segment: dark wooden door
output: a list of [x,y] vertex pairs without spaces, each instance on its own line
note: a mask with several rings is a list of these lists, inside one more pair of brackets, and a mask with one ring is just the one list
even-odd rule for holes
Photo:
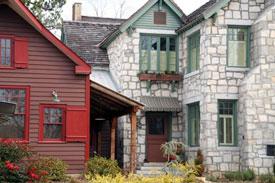
[[146,137],[147,149],[146,147],[147,155],[147,161],[150,162],[165,162],[166,160],[163,156],[161,150],[160,151],[161,144],[164,144],[168,139],[168,125],[170,120],[169,117],[169,113],[150,113],[146,114],[146,118],[147,130]]

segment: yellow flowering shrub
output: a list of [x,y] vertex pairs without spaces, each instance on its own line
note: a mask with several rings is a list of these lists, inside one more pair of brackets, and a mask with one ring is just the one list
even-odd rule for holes
[[186,164],[186,165],[179,164],[175,164],[174,163],[173,168],[177,169],[179,173],[178,175],[168,174],[163,174],[159,176],[155,177],[147,177],[131,174],[127,176],[123,176],[122,174],[118,174],[114,177],[110,175],[104,176],[96,175],[94,176],[90,175],[86,175],[85,178],[91,183],[192,183],[196,182],[196,174],[197,174],[190,165]]

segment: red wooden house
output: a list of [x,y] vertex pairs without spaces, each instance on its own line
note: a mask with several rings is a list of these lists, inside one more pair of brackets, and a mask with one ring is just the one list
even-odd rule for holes
[[8,121],[0,122],[0,139],[12,139],[27,143],[29,143],[33,150],[38,152],[43,155],[57,156],[69,164],[69,173],[78,173],[83,171],[84,163],[89,156],[89,130],[90,98],[90,84],[89,75],[91,71],[90,66],[86,63],[48,31],[30,12],[22,3],[20,0],[0,0],[0,101],[16,102],[16,110],[14,115],[10,116]]

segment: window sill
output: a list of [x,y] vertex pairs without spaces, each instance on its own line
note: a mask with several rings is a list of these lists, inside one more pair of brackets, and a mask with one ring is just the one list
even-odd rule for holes
[[220,146],[216,149],[219,151],[239,151],[240,149],[240,147],[236,146],[232,146],[228,145],[230,146]]
[[200,148],[200,146],[188,146],[188,151],[191,152],[198,151]]
[[250,68],[244,67],[226,67],[226,71],[237,72],[246,72],[250,70]]
[[181,81],[182,79],[182,75],[178,74],[148,74],[142,73],[138,75],[140,81]]
[[67,142],[63,141],[40,141],[37,143],[42,144],[64,144]]
[[197,70],[195,71],[194,71],[190,73],[188,73],[184,75],[184,79],[186,79],[194,76],[200,74],[200,72],[201,71]]

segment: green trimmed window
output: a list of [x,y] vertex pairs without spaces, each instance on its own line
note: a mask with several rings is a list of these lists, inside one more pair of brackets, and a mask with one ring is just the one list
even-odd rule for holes
[[188,60],[187,69],[188,73],[190,73],[199,69],[200,65],[200,33],[199,31],[193,34],[188,37]]
[[188,142],[189,146],[191,146],[195,147],[199,146],[200,130],[200,109],[199,102],[191,104],[188,105]]
[[219,100],[218,104],[219,116],[218,127],[219,145],[224,146],[235,146],[237,143],[237,132],[236,109],[237,101],[233,100]]
[[235,67],[248,67],[249,65],[249,42],[250,34],[249,27],[229,27],[228,30],[228,60],[227,62],[228,66]]
[[140,71],[142,72],[157,73],[173,73],[177,72],[178,63],[177,60],[177,55],[178,49],[177,42],[177,38],[176,36],[172,36],[150,35],[141,35],[140,40]]

